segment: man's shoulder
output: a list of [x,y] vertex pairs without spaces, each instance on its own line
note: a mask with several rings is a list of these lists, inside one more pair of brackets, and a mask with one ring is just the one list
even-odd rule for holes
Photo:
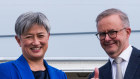
[[105,69],[109,67],[111,67],[111,63],[108,59],[108,62],[99,68],[99,70]]
[[140,55],[140,49],[136,48],[137,47],[132,46],[133,50],[132,48],[132,52],[131,56],[135,57],[139,57]]
[[133,50],[138,51],[140,52],[140,49],[133,46],[132,45]]
[[[110,61],[108,61],[108,62],[99,68],[99,75],[101,79],[102,73],[105,69],[106,69],[110,67]],[[92,72],[89,76],[89,78],[87,79],[92,79],[90,78],[94,77],[94,72]]]

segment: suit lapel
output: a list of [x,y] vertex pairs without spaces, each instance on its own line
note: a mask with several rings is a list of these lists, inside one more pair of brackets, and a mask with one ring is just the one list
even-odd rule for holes
[[129,62],[125,73],[124,79],[133,79],[133,77],[136,71],[138,66],[140,63],[140,51],[137,49],[133,47],[132,54],[131,54]]
[[56,78],[56,74],[54,74],[55,72],[53,68],[47,64],[47,63],[44,59],[44,63],[48,71],[49,77],[51,79],[59,79],[57,78]]
[[22,79],[35,79],[33,74],[26,60],[23,56],[23,55],[19,57],[14,63],[18,70],[20,74]]
[[107,64],[106,64],[100,69],[99,70],[99,74],[100,76],[101,74],[100,79],[112,79],[112,70],[110,61],[108,61]]

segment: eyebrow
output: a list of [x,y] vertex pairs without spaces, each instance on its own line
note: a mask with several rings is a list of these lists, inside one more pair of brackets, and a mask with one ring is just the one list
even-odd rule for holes
[[36,33],[39,34],[46,34],[43,32],[38,32],[40,33]]
[[113,29],[110,30],[106,32],[97,32],[100,33],[106,33],[112,31],[117,31]]

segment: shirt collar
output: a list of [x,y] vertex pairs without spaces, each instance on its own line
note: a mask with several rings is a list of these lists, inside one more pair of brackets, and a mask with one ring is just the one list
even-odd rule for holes
[[[128,63],[132,50],[132,46],[130,45],[126,48],[128,49],[126,49],[117,57],[120,57],[124,59],[124,61],[127,61]],[[109,58],[110,62],[111,60],[111,65],[113,63],[114,59],[110,57]]]

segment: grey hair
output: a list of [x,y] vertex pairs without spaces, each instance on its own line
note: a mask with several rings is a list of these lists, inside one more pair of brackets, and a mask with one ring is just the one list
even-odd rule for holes
[[124,26],[122,27],[130,27],[130,25],[128,17],[125,13],[118,9],[112,8],[110,9],[108,9],[99,14],[96,19],[96,26],[98,26],[98,22],[104,18],[108,16],[116,14],[119,15],[120,19],[121,19]]
[[50,33],[50,27],[49,22],[47,18],[43,13],[39,12],[28,12],[21,14],[17,19],[15,25],[15,30],[16,34],[18,37],[19,39],[20,37],[20,36],[29,30],[34,24],[43,25],[47,32],[48,33]]

